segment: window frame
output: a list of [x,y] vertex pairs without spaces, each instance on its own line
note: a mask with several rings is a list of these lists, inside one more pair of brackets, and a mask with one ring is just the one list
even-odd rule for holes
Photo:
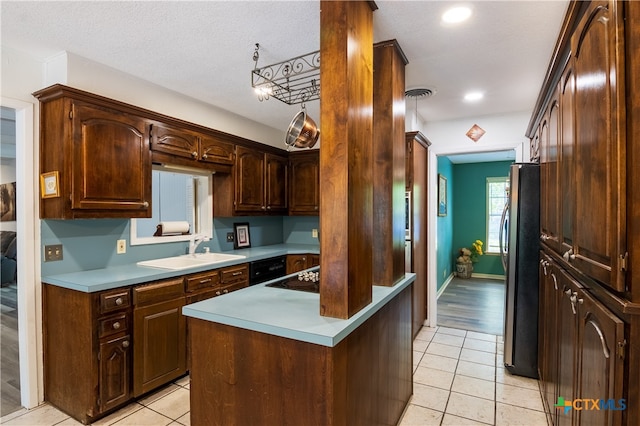
[[169,165],[157,165],[153,164],[153,169],[162,171],[183,173],[193,175],[207,179],[208,185],[198,190],[200,196],[197,207],[195,209],[195,230],[191,234],[156,237],[152,236],[148,237],[141,237],[137,235],[137,220],[134,218],[130,219],[130,246],[138,245],[159,244],[176,242],[189,241],[194,234],[205,236],[212,240],[213,236],[213,175],[208,171],[199,169]]
[[[485,251],[486,254],[500,254],[499,247],[500,242],[498,240],[498,244],[495,248],[490,245],[491,224],[492,217],[497,216],[502,216],[502,212],[504,207],[504,202],[498,213],[491,211],[491,200],[495,198],[502,198],[505,203],[508,202],[509,176],[495,176],[493,177],[486,177],[485,189],[486,195],[486,229],[485,242],[486,240]],[[503,183],[505,190],[503,197],[492,197],[491,195],[490,184]]]

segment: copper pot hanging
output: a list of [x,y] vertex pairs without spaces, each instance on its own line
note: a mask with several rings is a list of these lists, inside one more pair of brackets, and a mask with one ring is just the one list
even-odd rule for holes
[[290,147],[293,146],[299,148],[312,148],[318,140],[320,132],[313,119],[308,116],[304,108],[295,115],[288,128],[285,139],[285,144]]

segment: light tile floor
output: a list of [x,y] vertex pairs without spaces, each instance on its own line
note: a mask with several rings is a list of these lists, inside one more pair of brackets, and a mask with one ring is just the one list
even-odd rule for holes
[[503,337],[445,327],[424,327],[414,341],[413,355],[414,373],[414,393],[399,426],[454,425],[511,425],[546,426],[547,422],[542,403],[537,380],[511,375],[503,366]]
[[[547,422],[536,380],[511,375],[502,366],[502,337],[492,335],[444,327],[429,328],[424,327],[414,341],[414,393],[399,425],[403,426],[450,425],[509,425],[546,426]],[[154,393],[94,423],[101,426],[190,425],[189,378],[184,377]],[[21,410],[0,419],[0,424],[8,425],[50,426],[57,425],[79,425],[81,424],[47,403],[32,410]]]

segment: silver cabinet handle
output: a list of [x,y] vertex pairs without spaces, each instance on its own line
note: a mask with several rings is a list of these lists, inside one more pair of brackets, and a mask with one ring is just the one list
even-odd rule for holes
[[191,153],[192,157],[196,158],[198,155],[197,151],[194,151]]
[[553,272],[550,274],[553,280],[554,284],[554,289],[557,290],[558,290],[558,284],[557,279],[554,273]]
[[122,347],[124,348],[128,348],[130,344],[128,340],[126,340],[122,342]]
[[115,303],[117,306],[121,306],[123,303],[123,301],[121,297],[119,297],[115,299]]
[[206,159],[205,160],[209,157],[208,156],[206,153],[202,155],[202,159]]
[[572,248],[563,254],[563,258],[567,261],[574,260],[576,256],[575,255]]
[[117,322],[113,323],[112,328],[113,326],[113,329],[117,330],[121,327],[120,322]]

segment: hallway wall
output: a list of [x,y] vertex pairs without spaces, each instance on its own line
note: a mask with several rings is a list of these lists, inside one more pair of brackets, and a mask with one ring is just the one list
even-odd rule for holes
[[[487,207],[486,202],[486,178],[508,176],[511,161],[458,164],[453,164],[453,182],[450,199],[455,207],[453,217],[452,250],[450,254],[450,261],[454,263],[460,248],[465,247],[469,248],[476,239],[480,239],[486,244],[487,227],[486,218]],[[478,273],[494,275],[504,275],[504,273],[499,254],[484,254],[474,266],[474,273]]]

